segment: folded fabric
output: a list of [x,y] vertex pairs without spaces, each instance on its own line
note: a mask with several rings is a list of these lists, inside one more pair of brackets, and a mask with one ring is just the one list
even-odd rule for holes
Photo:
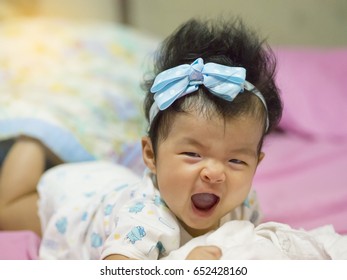
[[198,246],[215,245],[222,249],[222,259],[269,259],[267,260],[278,259],[288,260],[293,259],[301,260],[326,259],[347,259],[347,236],[343,236],[336,233],[332,226],[324,226],[311,231],[293,229],[289,225],[273,222],[263,223],[256,227],[251,223],[247,221],[231,221],[226,223],[217,230],[193,239],[177,250],[170,253],[165,259],[185,259],[191,250]]

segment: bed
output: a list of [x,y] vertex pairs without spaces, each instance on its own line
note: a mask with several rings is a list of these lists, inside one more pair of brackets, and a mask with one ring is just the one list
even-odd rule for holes
[[[139,139],[146,129],[142,116],[142,94],[140,84],[144,73],[150,70],[149,61],[158,42],[157,38],[153,38],[126,27],[112,23],[74,22],[64,20],[36,18],[4,21],[0,27],[0,143],[4,143],[19,134],[26,133],[41,139],[68,162],[100,159],[113,161],[129,167],[139,174],[143,171]],[[347,235],[347,78],[347,48],[331,49],[297,48],[277,47],[275,51],[278,58],[278,72],[277,79],[285,106],[283,117],[278,130],[271,134],[264,144],[265,158],[259,167],[254,182],[264,214],[265,222],[273,221],[287,224],[294,228],[308,230],[331,224],[338,234]],[[0,259],[37,259],[40,238],[30,231],[0,231]],[[48,126],[50,133],[42,135],[36,126]],[[35,111],[26,106],[27,102],[34,105]],[[83,100],[76,106],[70,100]],[[36,118],[27,118],[35,113]]]

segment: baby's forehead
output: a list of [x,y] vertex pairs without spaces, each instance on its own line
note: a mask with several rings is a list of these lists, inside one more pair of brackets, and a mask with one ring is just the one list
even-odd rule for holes
[[171,133],[179,133],[191,135],[198,134],[218,133],[221,136],[228,134],[232,134],[239,133],[248,137],[254,134],[258,134],[262,135],[263,122],[254,116],[250,114],[244,114],[231,117],[224,117],[216,113],[206,115],[200,112],[195,111],[191,112],[188,112],[176,114],[176,115],[172,120],[170,129]]
[[[167,139],[167,137],[171,137],[175,134],[190,134],[200,128],[199,132],[211,133],[212,128],[219,128],[219,135],[223,136],[232,129],[235,130],[232,126],[243,123],[245,127],[243,133],[248,135],[244,137],[251,137],[255,134],[259,137],[258,142],[262,140],[265,130],[265,114],[261,114],[263,108],[261,103],[255,98],[256,103],[252,102],[252,95],[237,98],[231,102],[209,96],[210,93],[200,90],[196,93],[178,100],[172,106],[161,112],[161,117],[157,127],[158,131],[157,138],[158,143]],[[251,128],[248,124],[252,124]],[[255,106],[260,108],[253,108]],[[200,137],[206,137],[204,135]]]
[[244,150],[251,151],[252,155],[256,155],[263,135],[262,125],[259,120],[254,118],[241,116],[225,120],[219,116],[212,116],[208,118],[199,114],[178,114],[172,124],[168,135],[161,143],[165,142],[176,147],[186,148],[191,147],[200,148],[204,150],[222,150],[226,153],[237,150]]
[[171,123],[172,127],[178,123],[183,123],[194,126],[202,123],[225,127],[226,125],[241,121],[253,121],[255,120],[259,122],[259,125],[261,125],[261,120],[252,114],[245,113],[237,115],[223,115],[216,111],[208,110],[210,111],[204,110],[198,110],[194,109],[194,110],[185,111],[176,113],[174,117],[172,118]]

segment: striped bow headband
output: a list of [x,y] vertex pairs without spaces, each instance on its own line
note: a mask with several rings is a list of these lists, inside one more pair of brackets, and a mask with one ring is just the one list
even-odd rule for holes
[[[161,109],[164,110],[170,106],[173,102],[183,96],[196,91],[200,85],[204,85],[211,93],[223,99],[231,102],[238,94],[243,92],[246,89],[256,95],[261,100],[267,112],[267,108],[265,100],[263,96],[256,88],[253,84],[245,80],[246,74],[246,70],[241,67],[233,67],[212,63],[208,63],[204,64],[202,58],[198,58],[191,64],[186,64],[180,65],[162,72],[157,75],[150,90],[154,95],[154,102],[150,110],[150,124]],[[269,124],[269,120],[267,115],[266,130],[268,130]]]

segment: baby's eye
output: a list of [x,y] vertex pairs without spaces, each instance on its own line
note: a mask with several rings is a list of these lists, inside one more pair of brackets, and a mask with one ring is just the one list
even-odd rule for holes
[[236,159],[232,159],[228,161],[231,163],[238,164],[246,164],[244,161]]
[[191,152],[184,152],[183,154],[190,157],[194,157],[195,159],[195,157],[199,157],[201,156],[197,153]]

